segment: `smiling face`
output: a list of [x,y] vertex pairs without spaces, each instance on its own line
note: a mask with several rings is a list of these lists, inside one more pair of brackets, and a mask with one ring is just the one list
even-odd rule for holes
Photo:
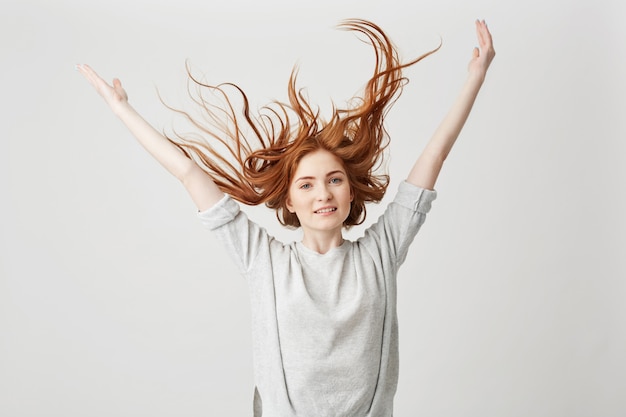
[[290,185],[286,206],[291,213],[295,213],[303,229],[304,236],[322,233],[326,234],[330,237],[340,236],[343,224],[350,212],[353,197],[346,172],[341,160],[331,153],[325,150],[316,150],[306,155],[300,160]]

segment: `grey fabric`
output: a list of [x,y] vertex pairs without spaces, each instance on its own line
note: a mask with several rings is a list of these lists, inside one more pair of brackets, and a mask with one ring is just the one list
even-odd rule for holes
[[251,296],[255,391],[255,416],[261,413],[266,417],[356,417],[391,417],[398,378],[398,330],[396,308],[396,274],[436,195],[435,191],[425,190],[403,182],[393,202],[389,204],[384,214],[356,242],[348,241],[324,254],[317,253],[296,242],[284,244],[269,236],[265,230],[249,220],[237,203],[227,196],[212,208],[198,214],[202,223],[217,234],[247,280]]

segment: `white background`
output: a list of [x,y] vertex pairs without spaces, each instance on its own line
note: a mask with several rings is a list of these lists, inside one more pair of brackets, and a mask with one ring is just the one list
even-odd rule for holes
[[[626,268],[625,253],[626,103],[626,14],[620,1],[567,1],[425,0],[417,2],[386,1],[141,1],[15,0],[3,3],[0,15],[2,133],[0,140],[0,416],[250,416],[253,387],[247,288],[224,252],[197,220],[194,207],[181,185],[144,152],[74,68],[75,63],[88,63],[106,78],[120,77],[134,106],[159,129],[170,130],[180,119],[158,102],[157,89],[169,105],[187,107],[185,60],[211,83],[233,81],[243,87],[257,107],[275,98],[285,100],[288,76],[294,64],[300,65],[300,84],[326,110],[332,98],[340,105],[360,90],[372,71],[372,51],[352,34],[334,29],[343,18],[370,18],[386,30],[407,60],[443,42],[441,51],[406,71],[411,81],[389,116],[391,185],[387,203],[461,87],[475,40],[473,20],[484,17],[492,30],[497,55],[474,110],[437,183],[439,196],[400,273],[401,374],[394,416],[626,416]],[[298,235],[280,228],[271,211],[258,207],[246,211],[282,240],[298,239]],[[371,206],[366,225],[379,216],[383,206]]]

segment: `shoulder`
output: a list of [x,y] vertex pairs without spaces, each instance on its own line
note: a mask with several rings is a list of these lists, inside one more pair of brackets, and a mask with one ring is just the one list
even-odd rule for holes
[[426,214],[430,211],[432,203],[437,197],[437,193],[435,190],[431,190],[416,186],[406,181],[402,181],[399,186],[397,193],[391,205],[395,204],[400,206],[422,214]]
[[239,204],[233,200],[229,195],[223,195],[225,196],[214,205],[208,209],[203,211],[199,211],[197,214],[202,224],[210,230],[214,230],[234,220],[241,212]]
[[381,256],[385,258],[397,259],[402,262],[410,244],[426,218],[426,214],[430,211],[432,202],[436,199],[437,195],[436,191],[422,188],[404,181],[399,185],[397,194],[374,224],[367,228],[362,238],[358,239],[358,243],[374,256]]

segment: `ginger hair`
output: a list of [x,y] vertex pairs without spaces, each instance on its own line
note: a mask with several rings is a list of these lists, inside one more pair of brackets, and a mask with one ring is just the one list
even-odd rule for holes
[[[185,111],[169,108],[183,115],[196,128],[200,130],[201,136],[176,134],[172,137],[166,135],[186,156],[195,160],[201,168],[207,172],[222,191],[241,203],[248,205],[264,204],[275,211],[280,224],[290,227],[300,227],[297,216],[286,208],[286,203],[290,185],[299,162],[308,153],[320,149],[328,151],[340,158],[344,165],[354,198],[349,215],[344,222],[345,227],[361,224],[366,216],[366,202],[381,202],[389,183],[389,175],[380,172],[384,152],[390,141],[384,123],[385,116],[399,96],[407,80],[402,74],[402,69],[416,63],[438,50],[440,46],[407,63],[401,63],[396,48],[386,34],[374,23],[359,19],[349,19],[339,24],[338,28],[363,34],[375,51],[374,73],[367,83],[361,97],[353,97],[350,108],[338,108],[333,105],[332,115],[328,121],[323,120],[318,111],[308,101],[302,90],[296,87],[297,67],[292,70],[288,85],[288,103],[274,101],[262,107],[256,115],[251,114],[248,98],[240,87],[232,83],[209,85],[194,77],[187,66],[190,85],[197,87],[197,94],[190,93],[193,101],[199,106],[206,120],[199,120]],[[234,105],[235,96],[241,102],[239,112]],[[219,105],[211,101],[217,97]]]

